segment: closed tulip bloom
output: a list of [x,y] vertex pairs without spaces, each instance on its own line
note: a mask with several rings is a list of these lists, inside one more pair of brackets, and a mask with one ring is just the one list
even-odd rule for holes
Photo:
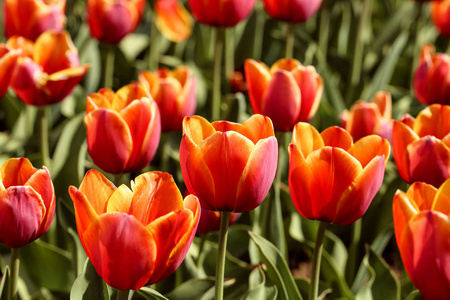
[[450,299],[450,272],[449,268],[450,262],[450,180],[446,180],[438,189],[423,182],[414,182],[405,193],[399,190],[395,194],[393,202],[393,217],[396,240],[404,266],[412,282],[418,289],[425,299],[441,300]]
[[294,128],[292,142],[289,147],[289,188],[292,200],[299,213],[306,218],[342,225],[350,224],[361,218],[366,211],[374,197],[380,188],[384,177],[385,165],[388,159],[390,151],[389,144],[387,140],[375,135],[371,135],[363,138],[354,143],[350,134],[338,126],[331,127],[320,133],[308,123],[298,123]]
[[431,18],[436,28],[438,29],[439,33],[447,37],[450,37],[450,1],[446,0],[442,1],[438,1],[432,2],[431,7]]
[[81,81],[89,69],[88,65],[79,65],[78,51],[73,44],[68,33],[64,31],[62,32],[47,31],[38,38],[34,44],[32,42],[22,38],[14,37],[7,41],[7,45],[22,49],[22,56],[18,58],[17,64],[12,76],[11,86],[20,100],[29,105],[42,106],[56,103],[61,101],[72,92],[73,88]]
[[294,59],[282,59],[276,62],[270,69],[263,63],[248,58],[245,63],[245,74],[250,101],[254,113],[261,114],[270,117],[274,125],[275,130],[280,131],[290,131],[297,122],[308,122],[314,117],[319,105],[323,90],[323,80],[316,72],[314,66],[304,66],[298,61]]
[[271,17],[278,20],[293,23],[299,23],[304,22],[317,12],[321,4],[322,0],[289,0],[285,1],[271,0],[263,0],[265,10],[268,14]]
[[160,32],[168,39],[174,42],[180,42],[186,40],[191,35],[193,26],[193,20],[191,16],[184,6],[180,1],[176,0],[156,0],[154,9],[156,14],[156,18],[155,22]]
[[20,51],[12,49],[6,45],[2,43],[0,46],[0,98],[4,96],[10,84],[11,80],[11,74],[15,68],[18,57],[20,55]]
[[450,105],[450,83],[448,79],[450,75],[450,56],[444,53],[435,53],[435,48],[431,45],[425,45],[422,49],[419,63],[414,75],[413,84],[415,95],[420,102],[424,104],[431,104],[436,103]]
[[156,152],[159,142],[161,133],[160,116],[157,105],[139,84],[135,83],[123,87],[115,93],[109,89],[101,89],[98,93],[90,94],[87,99],[85,122],[87,133],[87,139],[88,151],[94,163],[106,172],[114,173],[135,172],[139,171],[149,164]]
[[196,197],[191,195],[183,199],[171,175],[167,173],[155,172],[144,173],[131,182],[131,190],[124,184],[117,188],[99,172],[91,169],[85,176],[79,188],[70,187],[69,192],[74,204],[76,221],[78,234],[85,251],[97,272],[109,286],[122,290],[132,289],[137,290],[143,286],[159,282],[175,271],[183,260],[193,240],[200,216],[200,206]]
[[210,123],[200,116],[186,117],[183,122],[183,136],[180,147],[180,162],[183,178],[188,190],[198,197],[202,207],[209,210],[233,212],[244,212],[249,211],[259,206],[266,196],[274,179],[277,165],[278,151],[277,142],[270,119],[261,115],[253,115],[250,119],[240,124],[224,121]]
[[144,71],[139,74],[139,81],[143,86],[151,95],[158,105],[161,116],[161,129],[163,132],[176,131],[180,131],[182,127],[182,121],[185,116],[191,116],[195,111],[197,103],[196,96],[196,88],[197,80],[192,75],[190,70],[184,66],[180,66],[172,71],[166,68],[161,68],[154,72]]
[[[199,234],[205,234],[214,231],[219,231],[220,227],[221,213],[217,211],[213,211],[202,208],[201,209],[201,215],[196,233]],[[230,226],[239,218],[240,214],[238,213],[232,213],[231,212],[229,221],[228,226]]]
[[358,140],[363,137],[368,135],[375,134],[387,139],[390,141],[392,129],[392,102],[391,95],[387,92],[380,91],[375,94],[371,102],[366,102],[361,100],[356,102],[350,109],[350,111],[345,110],[341,116],[342,121],[341,126],[349,132],[352,136],[354,141]]
[[86,9],[87,19],[92,37],[102,42],[110,44],[117,44],[128,34],[134,31],[141,21],[145,10],[145,0],[87,0],[87,4]]
[[50,1],[46,0],[5,0],[3,6],[4,28],[6,37],[21,36],[27,39],[34,41],[43,33],[48,30],[60,31],[64,28],[66,21],[65,12],[66,0],[54,0]]
[[41,236],[48,231],[54,216],[55,208],[55,195],[53,185],[47,168],[35,169],[27,158],[11,158],[6,161],[0,169],[0,216],[0,242],[11,248],[23,247]]
[[200,23],[211,26],[222,27],[232,27],[248,17],[254,7],[256,0],[210,0],[206,1],[202,0],[188,0],[188,4],[191,12],[196,20]]
[[399,173],[403,180],[408,183],[412,183],[416,181],[422,181],[438,187],[450,176],[450,125],[448,121],[450,117],[450,107],[443,105],[433,104],[420,112],[416,119],[410,116],[405,116],[399,121],[394,121],[392,135],[392,143],[394,159]]

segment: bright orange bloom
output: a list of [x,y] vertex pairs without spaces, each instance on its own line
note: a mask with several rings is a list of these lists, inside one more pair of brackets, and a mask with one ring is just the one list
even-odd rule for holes
[[134,31],[140,23],[144,13],[146,1],[144,0],[87,0],[87,4],[86,8],[87,18],[90,29],[91,35],[98,40],[110,44],[117,44],[128,34]]
[[294,23],[299,23],[304,22],[317,12],[323,0],[289,0],[285,1],[273,0],[263,0],[265,10],[269,15],[271,17],[278,20]]
[[361,100],[356,102],[350,109],[350,111],[346,110],[342,113],[341,118],[342,120],[341,127],[345,128],[352,136],[354,141],[358,140],[363,137],[368,135],[375,134],[387,139],[390,140],[392,129],[392,102],[391,95],[387,92],[380,91],[374,95],[371,102],[366,102]]
[[[219,231],[220,227],[221,213],[217,211],[213,211],[205,209],[202,206],[201,211],[201,215],[196,233],[199,234],[205,234],[214,231]],[[239,218],[240,214],[238,213],[232,213],[231,212],[229,221],[228,226],[230,226]]]
[[193,20],[191,16],[184,6],[180,1],[176,0],[156,0],[154,9],[156,14],[156,24],[161,33],[168,39],[174,42],[180,42],[186,40],[191,35],[193,26]]
[[420,60],[417,68],[414,74],[413,84],[415,95],[420,102],[424,104],[431,104],[435,103],[444,104],[450,104],[450,84],[449,80],[450,76],[450,56],[444,53],[435,53],[435,48],[431,45],[424,45],[422,49]]
[[396,241],[406,270],[413,283],[421,293],[425,299],[443,300],[450,299],[450,221],[449,217],[450,211],[450,180],[446,180],[438,189],[423,182],[414,182],[406,193],[399,190],[395,193],[393,204],[393,216]]
[[442,1],[433,1],[431,4],[431,18],[435,26],[441,34],[447,37],[450,37],[450,2],[449,0],[446,0]]
[[6,161],[0,169],[0,216],[0,241],[11,248],[15,248],[24,246],[38,238],[48,231],[54,216],[55,208],[55,195],[53,185],[47,168],[35,169],[27,158],[11,158]]
[[198,197],[202,207],[210,210],[234,212],[244,212],[249,211],[259,206],[266,196],[273,181],[276,171],[278,155],[277,141],[274,135],[273,126],[269,118],[259,115],[253,115],[250,119],[240,124],[224,121],[210,123],[200,116],[186,117],[183,122],[183,136],[180,147],[180,162],[183,178],[188,190]]
[[135,83],[123,87],[115,93],[109,89],[101,89],[98,93],[90,94],[87,99],[86,110],[86,115],[84,119],[87,131],[87,139],[88,151],[94,163],[106,172],[114,173],[135,172],[139,171],[149,164],[156,152],[159,142],[161,133],[160,116],[157,104],[153,101],[139,84]]
[[390,148],[387,140],[375,135],[365,137],[354,143],[350,134],[342,128],[336,126],[328,128],[320,134],[314,127],[307,123],[298,123],[294,128],[292,140],[289,149],[289,188],[293,203],[302,216],[309,219],[324,221],[340,225],[351,224],[363,216],[381,186],[384,176],[385,165],[389,157]]
[[11,80],[11,75],[16,65],[17,60],[19,55],[20,55],[20,51],[12,49],[1,42],[0,47],[0,98],[4,96],[10,84]]
[[65,12],[66,0],[54,0],[50,1],[46,0],[5,0],[3,7],[4,27],[6,37],[21,36],[27,39],[34,41],[43,33],[48,30],[60,31],[64,28],[66,21]]
[[394,159],[399,173],[403,180],[408,183],[412,183],[416,181],[422,181],[438,187],[450,176],[450,124],[448,121],[450,118],[450,107],[438,104],[433,104],[420,112],[416,119],[408,115],[404,116],[402,120],[394,122],[392,134],[392,143]]
[[13,37],[7,41],[7,45],[16,48],[22,49],[22,56],[18,58],[17,65],[12,76],[11,86],[20,100],[27,104],[32,105],[41,106],[56,103],[62,101],[82,79],[89,69],[88,65],[79,65],[78,51],[73,44],[68,33],[64,31],[59,33],[52,31],[47,31],[38,38],[34,44],[32,42],[20,37]]
[[270,69],[263,63],[248,58],[245,63],[245,73],[250,101],[254,113],[266,115],[272,119],[276,131],[288,131],[292,130],[293,126],[300,121],[305,122],[309,121],[314,117],[319,105],[323,90],[323,80],[317,73],[313,66],[304,66],[298,61],[294,59],[282,59],[276,62]]
[[210,0],[206,1],[202,0],[188,0],[188,4],[191,12],[196,20],[200,23],[212,26],[221,27],[233,27],[249,16],[254,7],[256,0]]
[[161,281],[175,271],[183,260],[193,240],[200,216],[200,206],[196,197],[192,195],[186,197],[184,201],[171,175],[167,173],[155,172],[144,173],[131,182],[131,191],[126,185],[122,185],[117,188],[99,172],[91,169],[85,176],[79,189],[71,186],[69,192],[74,204],[78,234],[85,251],[97,272],[105,281],[109,285],[121,290],[129,289],[138,290],[143,286]]
[[161,68],[154,72],[144,71],[139,74],[139,80],[142,85],[151,95],[158,105],[161,116],[161,128],[163,132],[174,131],[181,131],[183,118],[194,114],[197,105],[196,94],[196,88],[197,80],[192,75],[190,70],[184,66],[180,66],[172,71],[166,68]]

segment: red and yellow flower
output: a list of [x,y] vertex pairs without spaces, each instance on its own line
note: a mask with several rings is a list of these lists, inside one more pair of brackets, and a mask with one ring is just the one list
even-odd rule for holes
[[431,18],[433,22],[433,23],[440,33],[441,34],[447,37],[450,37],[450,1],[446,0],[442,1],[433,1],[431,4]]
[[317,12],[323,0],[289,0],[285,1],[271,0],[263,0],[264,6],[265,11],[273,18],[279,20],[292,23],[299,23],[304,22]]
[[186,40],[191,35],[193,26],[193,20],[191,16],[184,6],[180,1],[176,0],[156,0],[154,9],[156,14],[156,24],[161,33],[168,39],[174,42],[180,42]]
[[20,54],[20,51],[12,49],[6,45],[2,43],[0,46],[0,98],[4,96],[10,84],[11,80],[11,75],[16,65],[17,60]]
[[249,16],[254,7],[256,0],[210,0],[206,1],[202,0],[188,0],[188,4],[191,12],[196,20],[200,23],[212,26],[221,27],[233,27]]

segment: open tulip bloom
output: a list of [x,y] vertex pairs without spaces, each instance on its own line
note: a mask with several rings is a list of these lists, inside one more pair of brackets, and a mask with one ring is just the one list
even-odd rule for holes
[[107,284],[120,290],[138,290],[143,286],[161,281],[175,271],[183,260],[194,238],[200,215],[200,206],[196,197],[192,195],[187,196],[184,201],[171,175],[167,173],[155,172],[144,173],[131,182],[131,190],[124,184],[117,188],[99,172],[95,170],[90,170],[83,179],[79,189],[71,186],[69,192],[74,204],[78,234],[82,244],[89,258],[99,275],[104,279]]
[[10,84],[11,80],[11,74],[15,68],[18,57],[20,54],[20,50],[15,50],[2,43],[0,46],[0,99],[4,96]]

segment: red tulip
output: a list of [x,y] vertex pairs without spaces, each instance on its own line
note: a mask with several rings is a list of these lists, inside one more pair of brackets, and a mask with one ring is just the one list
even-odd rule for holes
[[404,266],[412,282],[419,290],[425,299],[441,300],[450,299],[450,272],[449,268],[450,262],[450,180],[446,180],[438,189],[423,182],[414,182],[406,193],[399,190],[395,193],[393,204],[393,216],[396,240]]
[[6,37],[21,36],[27,39],[34,41],[43,33],[48,30],[60,31],[64,28],[66,21],[65,12],[66,0],[54,0],[50,1],[46,0],[5,0],[3,7],[4,27]]
[[121,290],[131,289],[138,290],[143,286],[161,281],[176,270],[184,258],[193,240],[200,216],[200,208],[197,198],[191,195],[185,198],[184,203],[182,196],[169,173],[153,172],[145,173],[137,177],[131,184],[131,191],[125,184],[117,188],[99,172],[91,169],[85,176],[79,189],[71,186],[69,192],[74,204],[77,229],[82,244],[90,260],[98,273],[105,281],[109,285]]
[[387,139],[390,140],[392,128],[392,117],[391,119],[392,104],[391,95],[386,92],[377,92],[374,96],[371,102],[357,101],[350,109],[350,111],[345,110],[341,116],[342,122],[341,127],[345,128],[352,136],[355,141],[367,135],[375,134]]
[[269,15],[271,17],[278,20],[294,23],[299,23],[304,22],[317,12],[321,4],[322,0],[288,0],[284,1],[272,0],[263,0],[265,10]]
[[399,173],[403,180],[409,183],[417,181],[422,181],[438,187],[450,176],[450,124],[448,121],[450,118],[450,107],[445,105],[433,104],[420,112],[416,119],[406,115],[401,121],[394,121],[392,136],[392,143],[394,159]]
[[212,26],[221,27],[233,27],[243,20],[248,17],[255,4],[256,0],[210,0],[206,1],[202,0],[188,0],[189,7],[195,19],[200,23]]
[[86,110],[86,115],[84,119],[87,131],[87,139],[88,151],[95,164],[105,171],[112,173],[137,172],[149,164],[156,152],[159,142],[161,133],[160,116],[156,102],[152,100],[141,86],[135,83],[123,87],[115,93],[109,89],[101,89],[98,93],[90,94],[87,99]]
[[259,115],[255,115],[241,125],[225,121],[209,122],[200,116],[186,117],[183,122],[183,136],[180,148],[180,162],[183,178],[188,190],[198,197],[202,207],[210,210],[234,212],[244,212],[249,211],[259,206],[266,196],[275,176],[277,163],[278,153],[277,141],[274,135],[273,127],[269,118]]
[[134,31],[141,21],[145,10],[145,0],[87,0],[87,18],[91,34],[97,40],[110,44],[117,44],[128,34]]
[[0,241],[11,248],[23,247],[41,236],[48,231],[54,216],[55,208],[55,195],[53,185],[47,168],[35,169],[27,158],[10,158],[2,166],[0,170],[0,213],[2,217],[0,219]]
[[450,56],[443,53],[435,53],[435,48],[431,45],[425,45],[422,49],[421,56],[418,67],[414,74],[414,91],[417,98],[421,103],[428,104],[438,103],[441,104],[450,104],[450,84],[449,80],[450,72]]
[[180,42],[186,40],[192,34],[193,21],[192,17],[181,2],[177,0],[156,0],[154,9],[156,14],[156,24],[161,33],[168,39],[174,42]]
[[[213,211],[202,208],[201,209],[201,215],[197,229],[196,233],[199,234],[205,234],[214,231],[219,231],[220,227],[221,213],[217,211]],[[238,213],[232,213],[231,212],[229,221],[228,226],[230,226],[239,218],[240,214]]]
[[89,69],[88,65],[79,65],[78,53],[67,32],[61,32],[47,31],[40,36],[34,44],[30,41],[17,37],[12,37],[6,44],[16,48],[22,49],[22,56],[18,58],[17,65],[12,76],[11,86],[14,90],[17,96],[26,104],[40,106],[56,103],[62,101],[82,79]]
[[450,1],[446,0],[444,1],[438,1],[432,2],[431,7],[431,18],[435,26],[441,34],[447,37],[450,37],[450,20],[449,22],[450,14]]
[[196,86],[197,82],[196,78],[192,77],[190,70],[183,65],[171,71],[166,68],[161,68],[154,72],[144,71],[139,74],[139,80],[142,85],[151,95],[158,105],[161,116],[161,128],[163,132],[174,131],[181,131],[183,118],[186,116],[191,116],[195,111],[197,103],[196,96]]
[[245,73],[250,101],[254,113],[266,115],[272,119],[276,131],[290,131],[296,123],[309,121],[314,117],[319,105],[323,90],[323,80],[317,73],[313,66],[304,66],[298,61],[294,59],[282,59],[276,62],[270,70],[264,63],[248,59],[245,63]]
[[292,200],[299,213],[306,218],[328,222],[340,225],[350,224],[362,217],[376,194],[381,187],[384,175],[385,165],[388,159],[390,150],[388,141],[376,135],[367,136],[354,143],[350,134],[340,127],[330,127],[320,134],[314,127],[307,123],[298,123],[294,128],[292,140],[289,149],[289,188]]
[[4,96],[10,84],[11,80],[11,74],[15,68],[18,57],[20,55],[20,51],[12,49],[4,44],[0,44],[0,98]]

